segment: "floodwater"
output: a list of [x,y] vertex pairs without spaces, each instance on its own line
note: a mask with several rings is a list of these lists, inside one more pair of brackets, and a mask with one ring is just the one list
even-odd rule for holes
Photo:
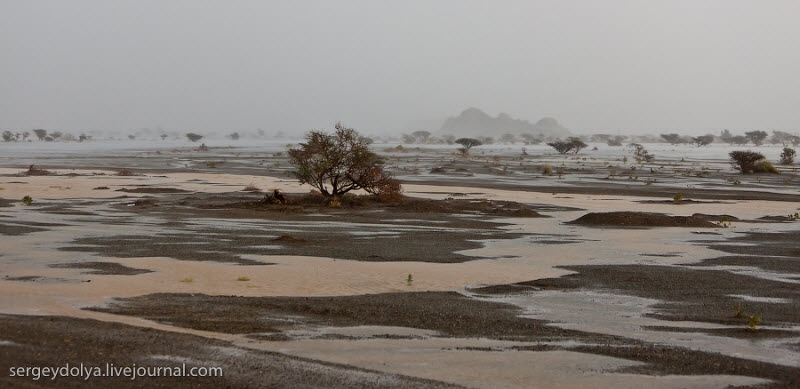
[[[20,204],[0,210],[7,225],[47,224],[42,231],[0,238],[0,273],[4,278],[39,277],[37,283],[0,279],[0,313],[85,317],[225,339],[247,348],[261,349],[381,371],[446,381],[472,387],[529,387],[532,381],[543,387],[692,387],[701,388],[759,384],[763,380],[726,376],[644,376],[615,372],[637,362],[567,351],[523,351],[511,349],[526,343],[483,339],[440,338],[432,332],[392,327],[314,328],[296,341],[272,342],[179,328],[138,319],[82,310],[90,306],[101,306],[115,297],[130,297],[153,293],[201,293],[213,295],[266,296],[338,296],[407,291],[457,291],[472,298],[510,303],[523,308],[524,316],[551,321],[559,327],[620,336],[791,366],[800,366],[800,352],[787,346],[800,340],[800,328],[790,328],[798,337],[764,341],[729,338],[698,333],[647,330],[651,327],[720,328],[706,323],[665,321],[646,316],[658,301],[622,295],[584,291],[534,291],[524,295],[487,298],[472,295],[471,288],[562,276],[569,272],[556,266],[580,265],[633,264],[677,266],[723,255],[695,241],[727,239],[745,231],[776,232],[788,229],[784,223],[735,223],[729,228],[714,228],[714,235],[698,235],[690,228],[667,228],[630,230],[587,228],[564,224],[586,213],[622,210],[660,212],[681,215],[694,213],[729,214],[744,219],[791,213],[795,203],[735,200],[684,205],[642,203],[646,199],[627,196],[571,195],[480,188],[404,185],[407,195],[439,199],[461,192],[465,198],[483,198],[569,207],[546,214],[551,218],[521,219],[498,219],[513,239],[482,241],[484,247],[460,253],[482,258],[463,263],[445,264],[421,262],[363,262],[332,258],[249,254],[247,258],[274,266],[244,266],[228,263],[190,261],[161,257],[139,258],[108,258],[57,249],[83,237],[168,233],[172,231],[158,215],[145,217],[117,210],[110,205],[131,203],[140,194],[126,193],[127,198],[117,198],[118,192],[93,189],[143,184],[206,192],[231,192],[253,183],[263,188],[280,187],[289,192],[308,190],[287,179],[244,174],[174,173],[127,177],[114,176],[114,170],[64,169],[74,173],[95,175],[9,177],[25,169],[4,167],[0,169],[0,197],[14,200],[30,194],[38,206],[70,206],[72,213],[37,212]],[[81,269],[51,268],[49,264],[106,261],[153,272],[133,276],[81,274]],[[439,229],[435,224],[366,226],[330,219],[328,227],[349,230],[355,236],[396,233],[397,229]],[[798,283],[796,275],[764,272],[756,268],[741,267],[733,270],[769,279]],[[194,227],[225,227],[226,222],[215,219],[191,219]],[[38,150],[60,162],[70,161],[72,151]],[[230,226],[259,228],[259,220],[227,221]],[[359,336],[358,340],[337,340],[315,336],[334,333]],[[35,159],[21,153],[13,156],[23,164],[36,163]],[[134,158],[147,150],[117,151]],[[404,339],[384,339],[376,335],[403,335]],[[406,282],[406,274],[414,274],[413,285]],[[295,224],[283,223],[284,228],[300,228]],[[83,155],[87,150],[75,150],[73,155]],[[97,222],[119,219],[119,224]],[[739,296],[744,302],[757,297]],[[248,281],[237,281],[246,274]]]

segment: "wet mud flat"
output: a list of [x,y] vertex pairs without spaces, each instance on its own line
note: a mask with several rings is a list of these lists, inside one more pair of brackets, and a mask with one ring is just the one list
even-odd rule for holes
[[[658,383],[663,387],[797,387],[800,383],[800,273],[797,225],[793,219],[761,220],[750,215],[734,221],[736,231],[720,226],[720,209],[701,202],[674,206],[672,214],[693,219],[672,219],[660,211],[602,217],[602,199],[576,206],[567,189],[547,201],[516,202],[493,199],[493,187],[480,177],[470,177],[474,195],[439,185],[443,200],[410,199],[404,206],[377,205],[355,197],[338,208],[303,198],[303,192],[292,192],[287,206],[263,203],[259,193],[189,190],[185,181],[146,190],[131,189],[103,199],[43,199],[26,208],[6,200],[10,217],[0,218],[2,239],[17,239],[27,245],[1,254],[0,282],[4,288],[97,287],[155,279],[164,269],[154,266],[153,256],[177,260],[172,266],[196,264],[237,269],[243,281],[229,280],[240,289],[175,278],[156,292],[103,290],[103,303],[79,304],[70,316],[0,314],[0,348],[4,385],[42,387],[52,383],[7,377],[8,366],[58,364],[66,362],[165,365],[181,363],[224,366],[224,379],[187,379],[113,380],[114,386],[214,387],[528,387],[538,382],[509,368],[497,381],[471,381],[450,372],[459,368],[444,364],[440,373],[427,373],[422,365],[399,366],[395,354],[427,345],[432,355],[479,361],[507,358],[525,363],[537,356],[566,355],[571,362],[609,357],[621,365],[609,365],[588,375],[576,366],[555,381],[574,388],[591,381],[601,387]],[[260,293],[259,276],[290,265],[282,257],[333,257],[332,267],[347,264],[357,271],[374,271],[358,264],[425,264],[455,271],[477,262],[486,274],[511,261],[537,261],[537,254],[576,250],[587,259],[596,255],[607,233],[637,237],[675,234],[681,228],[680,241],[649,251],[610,253],[622,256],[618,264],[566,263],[555,267],[563,274],[488,285],[435,283],[425,272],[399,272],[390,291],[357,293],[358,287],[336,289],[363,274],[331,272],[323,295],[302,295],[297,286],[309,280],[289,278]],[[589,306],[609,314],[612,329],[568,321],[560,310],[578,311]],[[38,260],[26,269],[22,252],[39,250],[31,242],[49,232],[62,239],[46,245],[51,259]],[[651,301],[641,312],[633,310],[620,315],[598,295]],[[110,379],[58,379],[59,386],[107,386]],[[614,325],[642,318],[641,334],[614,332]],[[537,300],[565,297],[582,300],[580,305],[537,305]],[[738,353],[690,343],[696,339],[741,347]],[[383,365],[345,356],[345,349],[363,347],[363,354]],[[792,205],[795,196],[772,192],[766,200]],[[684,260],[693,247],[715,250],[698,260]],[[649,186],[653,198],[663,198],[674,189]],[[491,249],[519,243],[521,247],[511,256]],[[489,377],[496,367],[460,367]],[[590,214],[603,219],[591,225],[573,223]],[[624,196],[619,187],[607,194],[598,186],[599,196]],[[718,199],[733,202],[729,187]],[[753,329],[748,325],[751,315],[762,319]],[[686,338],[682,344],[663,340],[670,337]],[[733,203],[725,214],[740,215]],[[629,208],[649,206],[633,199]],[[703,199],[717,199],[710,189]],[[525,230],[524,222],[541,229]]]

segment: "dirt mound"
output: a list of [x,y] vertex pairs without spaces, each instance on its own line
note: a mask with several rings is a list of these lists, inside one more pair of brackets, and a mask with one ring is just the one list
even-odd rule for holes
[[710,228],[719,226],[705,219],[693,216],[671,216],[659,213],[637,212],[626,212],[589,213],[567,224],[573,224],[589,226],[642,227],[706,227]]

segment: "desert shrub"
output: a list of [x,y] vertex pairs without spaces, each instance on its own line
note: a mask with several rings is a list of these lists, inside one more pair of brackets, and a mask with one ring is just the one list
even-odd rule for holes
[[548,164],[544,164],[541,169],[541,173],[544,175],[548,175],[549,176],[553,174],[553,168],[552,166]]
[[794,161],[795,156],[797,152],[793,149],[788,147],[784,147],[782,152],[780,155],[780,159],[779,163],[783,165],[791,165]]
[[746,151],[739,150],[730,152],[729,155],[733,167],[744,174],[761,173],[769,173],[778,174],[779,172],[772,164],[765,160],[765,157],[760,152]]
[[764,160],[756,163],[755,169],[754,172],[759,173],[780,174],[780,171],[776,168],[775,168],[771,162]]
[[638,143],[632,143],[628,145],[635,157],[636,161],[640,163],[643,162],[652,162],[655,158],[655,156],[649,153],[644,146]]
[[118,176],[134,176],[136,175],[132,170],[128,169],[121,169],[115,174]]
[[243,190],[243,191],[250,192],[261,192],[261,189],[257,187],[254,183],[249,183]]
[[49,175],[52,173],[47,170],[38,168],[37,169],[34,165],[30,165],[28,170],[24,173],[24,175],[29,176],[40,176]]
[[33,201],[32,197],[27,195],[25,196],[24,196],[22,200],[23,204],[27,205],[31,205]]

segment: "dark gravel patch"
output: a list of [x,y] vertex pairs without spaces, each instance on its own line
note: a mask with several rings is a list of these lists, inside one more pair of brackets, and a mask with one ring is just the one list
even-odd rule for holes
[[[750,314],[761,314],[763,318],[761,325],[779,326],[800,324],[800,285],[768,280],[717,270],[700,270],[694,268],[667,266],[621,265],[617,266],[567,266],[562,268],[578,272],[558,278],[544,279],[494,287],[474,289],[475,293],[492,294],[524,293],[532,290],[553,289],[584,289],[603,290],[665,301],[657,306],[658,312],[652,316],[667,320],[706,322],[747,327],[747,318],[735,317],[734,306],[743,301],[730,295],[744,295],[788,299],[790,303],[748,303]],[[747,332],[741,332],[742,337],[751,337]]]
[[90,269],[93,270],[82,272],[84,274],[113,275],[135,275],[153,272],[151,270],[143,269],[138,269],[125,266],[118,263],[108,262],[81,262],[79,263],[53,264],[49,267],[56,268]]
[[591,226],[614,227],[685,227],[708,228],[714,228],[719,226],[702,218],[691,216],[670,216],[658,213],[634,212],[607,212],[603,213],[589,213],[575,220],[567,223],[576,225]]
[[[0,386],[11,388],[19,387],[100,388],[273,388],[455,388],[459,386],[433,381],[371,371],[288,356],[281,354],[241,348],[219,340],[93,320],[48,316],[18,316],[0,315],[0,332],[7,343],[0,343]],[[118,367],[179,367],[185,362],[188,370],[194,367],[222,367],[222,377],[136,377],[135,381],[128,377],[57,378],[54,382],[49,377],[34,381],[31,377],[11,377],[8,370],[13,366],[78,366],[82,363],[85,367],[100,366],[103,372],[107,363]],[[169,356],[175,360],[164,359],[157,356]]]
[[169,193],[186,193],[190,191],[177,188],[152,187],[151,187],[140,187],[136,188],[123,188],[115,190],[119,192],[134,193],[148,193],[152,194]]
[[[434,330],[446,336],[475,337],[486,337],[502,339],[518,339],[569,338],[588,336],[579,332],[551,327],[540,321],[518,317],[519,309],[511,305],[480,301],[452,292],[417,292],[335,297],[249,297],[176,294],[156,294],[138,297],[117,299],[107,307],[90,309],[98,311],[135,316],[188,328],[231,333],[247,333],[278,332],[287,325],[286,320],[272,320],[268,319],[289,315],[296,321],[291,326],[301,325],[336,326],[375,325],[398,326]],[[597,335],[601,339],[608,342],[609,336]]]

